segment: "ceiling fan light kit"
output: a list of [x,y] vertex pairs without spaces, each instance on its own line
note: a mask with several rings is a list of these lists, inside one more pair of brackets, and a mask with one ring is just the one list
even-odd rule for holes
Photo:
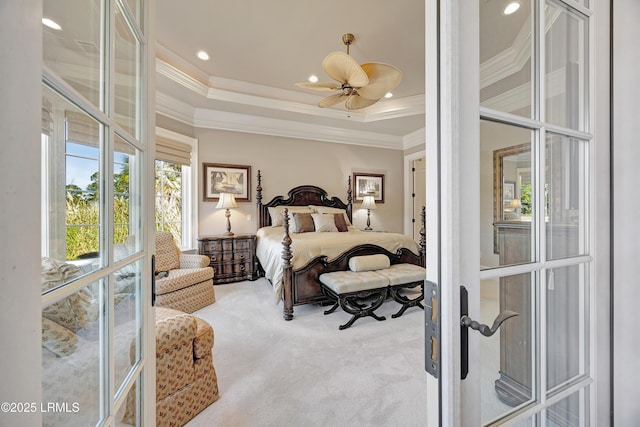
[[342,36],[343,43],[347,48],[347,52],[333,52],[326,56],[322,63],[323,70],[333,79],[340,84],[323,82],[309,83],[295,83],[298,87],[326,92],[338,92],[321,100],[317,105],[322,108],[329,107],[344,101],[346,109],[351,110],[361,109],[374,104],[397,86],[402,79],[402,72],[397,68],[389,64],[374,62],[360,64],[349,55],[349,47],[355,40],[355,35],[348,33]]

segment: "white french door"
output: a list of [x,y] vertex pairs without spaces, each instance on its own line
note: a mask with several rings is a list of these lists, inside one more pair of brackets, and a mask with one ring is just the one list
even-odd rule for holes
[[[427,234],[427,279],[436,284],[427,307],[426,365],[433,372],[428,381],[429,425],[473,426],[484,425],[547,426],[594,426],[600,399],[595,385],[597,345],[608,345],[608,337],[597,334],[604,316],[595,305],[596,292],[608,288],[608,283],[595,280],[598,265],[595,228],[609,225],[596,211],[595,194],[608,185],[609,176],[596,176],[599,149],[609,141],[595,138],[595,14],[586,1],[521,0],[517,11],[510,14],[505,11],[506,2],[491,0],[476,2],[435,0],[427,3],[427,92],[433,95],[427,98],[427,229],[440,231]],[[499,328],[495,318],[506,318]]]
[[153,425],[155,418],[155,324],[151,301],[152,252],[154,231],[153,175],[154,171],[153,88],[149,83],[154,72],[153,27],[153,0],[107,0],[97,1],[63,0],[42,0],[43,24],[42,127],[41,143],[42,151],[42,401],[65,406],[63,410],[42,411],[42,425]]

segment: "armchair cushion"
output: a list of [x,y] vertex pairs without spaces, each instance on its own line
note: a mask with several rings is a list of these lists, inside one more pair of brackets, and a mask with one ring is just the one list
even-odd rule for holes
[[55,322],[43,317],[42,320],[42,346],[58,357],[68,356],[72,354],[76,351],[78,340],[77,334]]
[[208,267],[210,263],[210,258],[204,255],[192,254],[180,254],[179,260],[180,268],[201,268]]
[[159,295],[165,294],[179,290],[213,278],[213,269],[208,267],[206,268],[184,268],[172,270],[169,271],[167,276],[156,280],[156,294]]
[[173,235],[169,232],[158,231],[155,236],[156,250],[155,254],[156,258],[155,273],[180,268],[180,254],[174,240]]

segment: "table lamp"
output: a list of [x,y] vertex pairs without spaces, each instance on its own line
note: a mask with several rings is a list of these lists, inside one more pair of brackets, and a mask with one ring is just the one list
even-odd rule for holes
[[237,206],[234,195],[230,193],[220,193],[219,197],[219,201],[215,208],[226,209],[225,214],[227,221],[227,231],[223,236],[232,236],[235,234],[231,232],[230,215],[230,208],[236,208]]

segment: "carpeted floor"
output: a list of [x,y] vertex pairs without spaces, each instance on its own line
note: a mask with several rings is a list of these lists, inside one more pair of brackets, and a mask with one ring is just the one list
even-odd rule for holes
[[338,325],[345,323],[351,316],[339,310],[329,315],[322,315],[326,308],[314,305],[295,307],[293,321],[282,320],[282,304],[275,305],[270,285],[264,278],[253,282],[248,281],[216,286],[216,303],[194,313],[213,325],[215,337],[213,356],[221,398],[188,423],[188,427],[231,426],[235,427],[286,426],[423,426],[426,421],[426,373],[424,369],[424,344],[423,311],[412,307],[400,318],[392,319],[391,315],[399,309],[398,304],[389,299],[376,313],[388,317],[381,323],[369,317],[357,320],[351,328],[339,332]]

